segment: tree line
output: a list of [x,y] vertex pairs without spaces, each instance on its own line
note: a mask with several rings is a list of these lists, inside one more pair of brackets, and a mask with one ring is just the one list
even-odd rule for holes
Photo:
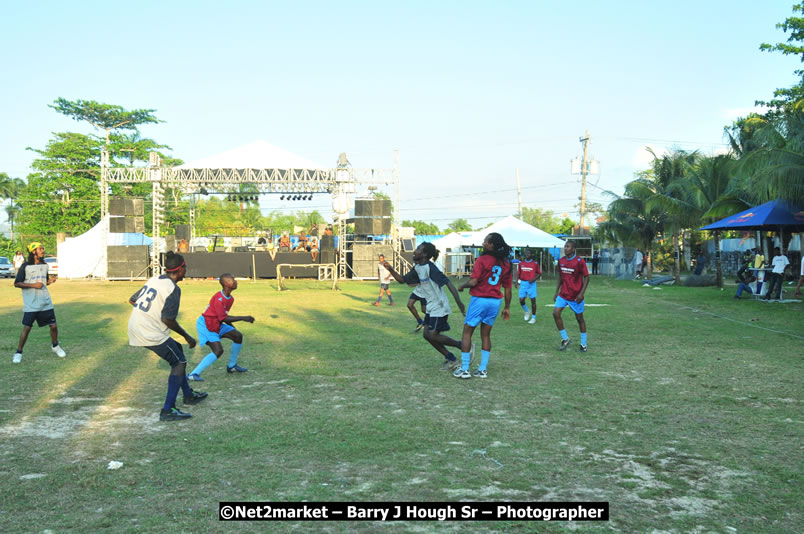
[[[636,174],[635,179],[627,184],[622,195],[607,192],[613,199],[606,212],[605,221],[595,229],[599,240],[641,247],[645,252],[650,266],[659,242],[669,238],[674,251],[673,276],[679,281],[681,268],[679,250],[695,229],[744,210],[777,199],[786,202],[797,210],[804,206],[804,70],[795,70],[798,81],[793,87],[777,89],[770,101],[758,101],[757,105],[768,109],[763,113],[752,113],[723,128],[729,149],[726,154],[707,155],[694,151],[674,150],[667,154],[658,155],[654,153],[651,167]],[[787,42],[761,45],[760,50],[796,56],[804,63],[804,18],[793,16],[776,26],[786,32],[791,32]],[[716,255],[716,281],[721,286],[723,275],[718,253]],[[804,13],[804,3],[793,6],[794,13]],[[714,232],[715,248],[719,251],[720,233]]]

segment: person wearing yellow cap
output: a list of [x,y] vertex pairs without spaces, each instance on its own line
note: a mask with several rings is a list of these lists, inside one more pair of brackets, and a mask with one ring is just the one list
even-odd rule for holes
[[18,269],[14,285],[22,290],[23,302],[23,328],[21,333],[17,350],[12,359],[12,363],[21,363],[23,348],[26,342],[30,331],[35,321],[39,327],[49,326],[52,344],[52,351],[61,358],[66,357],[66,352],[59,346],[57,322],[53,305],[47,286],[56,282],[55,277],[48,277],[48,266],[44,259],[44,247],[38,242],[33,242],[28,245],[27,249],[29,253],[27,261]]

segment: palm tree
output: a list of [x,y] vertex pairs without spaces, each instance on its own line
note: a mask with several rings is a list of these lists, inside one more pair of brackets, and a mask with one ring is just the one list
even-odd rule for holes
[[696,225],[699,220],[700,212],[687,201],[685,192],[686,182],[686,175],[699,157],[698,151],[688,152],[681,150],[676,150],[672,153],[659,157],[649,148],[648,151],[654,156],[653,165],[653,195],[646,201],[647,210],[664,214],[666,231],[671,232],[674,251],[674,276],[676,283],[680,283],[680,257],[679,234],[685,230]]
[[[740,181],[736,179],[737,160],[730,154],[701,158],[690,170],[688,178],[683,186],[686,190],[685,199],[694,209],[700,213],[701,222],[705,224],[747,209],[751,205],[743,198]],[[716,282],[719,288],[723,285],[722,266],[720,259],[720,232],[715,230],[714,235],[716,255]]]
[[14,237],[14,222],[18,215],[21,210],[21,206],[13,201],[4,208],[10,225],[11,233],[11,240],[13,243]]
[[664,215],[657,210],[648,209],[648,201],[656,195],[654,182],[652,178],[652,171],[648,171],[635,180],[626,184],[624,194],[619,196],[607,191],[609,195],[616,197],[608,206],[608,220],[600,224],[600,233],[611,240],[641,246],[645,252],[648,263],[648,277],[651,278],[652,262],[652,243],[656,236],[663,232],[665,221]]

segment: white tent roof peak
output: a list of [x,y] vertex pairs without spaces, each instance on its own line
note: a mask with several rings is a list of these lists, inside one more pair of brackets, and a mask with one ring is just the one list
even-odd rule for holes
[[247,168],[256,169],[323,169],[328,168],[317,164],[300,156],[262,140],[258,140],[251,143],[221,153],[180,165],[180,169],[220,168],[243,169]]
[[463,246],[481,246],[486,235],[493,232],[501,234],[507,244],[513,247],[523,247],[546,248],[563,247],[564,241],[527,223],[513,216],[509,216],[482,230],[475,232],[470,236],[463,240]]

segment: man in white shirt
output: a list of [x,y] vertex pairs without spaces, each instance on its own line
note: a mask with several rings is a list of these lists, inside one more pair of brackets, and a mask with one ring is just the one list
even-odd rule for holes
[[772,269],[768,289],[764,299],[769,300],[773,297],[773,293],[778,285],[777,295],[776,299],[781,299],[781,295],[784,271],[789,267],[790,263],[786,256],[782,255],[779,247],[774,247],[774,256],[771,261]]
[[635,270],[636,278],[639,279],[642,274],[643,252],[638,248],[634,256],[633,261],[635,266]]
[[380,283],[380,291],[376,301],[372,304],[375,306],[379,306],[384,292],[388,297],[390,306],[394,305],[390,290],[390,284],[392,276],[389,270],[384,266],[385,262],[385,258],[383,254],[379,255],[378,276]]

